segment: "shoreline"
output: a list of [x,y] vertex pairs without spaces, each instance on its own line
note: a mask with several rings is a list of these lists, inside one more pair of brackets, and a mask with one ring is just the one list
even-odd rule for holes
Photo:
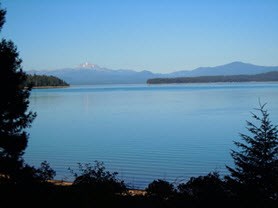
[[145,84],[150,85],[164,85],[181,84],[185,84],[183,85],[190,84],[219,84],[217,83],[223,84],[227,83],[229,84],[246,83],[278,83],[278,79],[277,81],[221,81],[217,82],[219,81],[209,82],[170,82],[166,83],[168,82],[154,83],[150,83],[146,82]]
[[[70,186],[74,183],[73,182],[60,180],[50,180],[47,182],[49,182],[57,186]],[[144,196],[146,193],[146,191],[141,189],[128,189],[127,192],[132,196]]]
[[32,87],[32,89],[46,89],[59,88],[66,88],[71,86],[35,86],[37,87]]

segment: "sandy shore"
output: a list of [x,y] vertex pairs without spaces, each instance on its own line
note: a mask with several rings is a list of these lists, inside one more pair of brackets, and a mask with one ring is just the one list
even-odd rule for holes
[[[147,193],[146,192],[145,190],[135,189],[129,189],[128,192],[131,196],[143,196]],[[70,186],[74,183],[67,181],[55,180],[51,180],[48,182],[55,184],[53,185],[62,186]]]
[[32,89],[42,89],[55,88],[66,88],[70,86],[38,86],[36,87],[32,87]]

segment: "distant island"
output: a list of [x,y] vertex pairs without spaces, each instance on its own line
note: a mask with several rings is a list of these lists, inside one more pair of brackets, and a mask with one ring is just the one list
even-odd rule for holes
[[147,80],[147,84],[162,84],[183,83],[205,83],[226,82],[261,82],[274,81],[278,81],[278,71],[274,71],[270,72],[252,75],[227,75],[211,76],[207,76],[187,77],[165,78],[157,78],[149,79]]
[[51,88],[64,87],[68,87],[69,85],[68,83],[61,79],[57,77],[53,76],[42,75],[38,75],[34,74],[35,75],[27,75],[26,87],[27,86],[31,84],[33,85],[33,88]]

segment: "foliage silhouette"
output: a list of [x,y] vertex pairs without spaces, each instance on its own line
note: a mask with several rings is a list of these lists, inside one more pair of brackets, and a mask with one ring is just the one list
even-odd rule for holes
[[[23,161],[22,156],[27,145],[28,139],[28,135],[25,130],[30,126],[36,115],[36,114],[28,110],[29,101],[28,99],[30,94],[31,86],[24,88],[24,84],[26,80],[26,74],[22,71],[21,62],[16,46],[10,41],[2,39],[0,43],[0,92],[1,96],[0,109],[0,167],[1,179],[7,180],[16,181],[17,172],[23,167]],[[5,21],[6,10],[0,9],[0,29],[1,29]]]
[[167,199],[172,196],[175,192],[175,189],[173,184],[169,183],[169,182],[164,180],[158,179],[159,180],[154,180],[154,181],[150,183],[146,189],[147,195],[153,197],[157,197],[163,199]]
[[[6,11],[0,8],[0,33],[2,28],[2,27],[5,21],[5,17]],[[0,5],[1,7],[1,2]]]
[[36,169],[35,172],[35,177],[41,182],[47,182],[51,180],[55,177],[56,173],[50,166],[50,165],[47,161],[43,161],[41,164],[40,168]]
[[226,177],[227,182],[238,197],[249,202],[252,198],[253,201],[259,201],[263,204],[275,201],[277,202],[278,198],[278,134],[277,126],[273,126],[269,118],[269,114],[265,107],[266,104],[260,105],[258,109],[260,116],[252,113],[252,116],[256,123],[247,121],[247,129],[250,133],[250,135],[240,134],[243,142],[234,142],[236,146],[241,150],[239,151],[232,150],[231,155],[234,158],[235,168],[226,166],[229,171],[230,171],[231,175]]
[[226,189],[224,181],[219,176],[218,172],[212,172],[205,176],[193,177],[186,183],[179,184],[178,187],[178,193],[189,200],[194,202],[196,205],[196,203],[205,205],[212,204],[215,206],[222,206],[222,202],[228,200],[228,194],[226,193]]
[[101,193],[105,192],[106,193],[110,194],[121,193],[125,192],[127,189],[125,183],[116,177],[118,173],[116,172],[112,172],[106,171],[105,167],[103,162],[95,161],[95,163],[93,166],[89,163],[84,164],[78,163],[78,167],[79,173],[74,172],[71,168],[70,170],[71,172],[75,178],[73,184],[75,186],[81,189],[90,189],[90,191]]
[[[29,136],[25,130],[30,127],[32,122],[37,115],[31,111],[28,111],[30,91],[31,91],[32,85],[26,86],[27,76],[25,72],[23,72],[21,65],[22,60],[20,59],[16,47],[12,41],[2,39],[0,42],[0,92],[1,96],[0,109],[0,183],[24,184],[38,182],[45,182],[55,176],[55,171],[51,168],[47,162],[43,162],[38,170],[37,169],[24,163],[22,156],[27,146]],[[0,29],[1,29],[5,21],[6,10],[0,9]]]

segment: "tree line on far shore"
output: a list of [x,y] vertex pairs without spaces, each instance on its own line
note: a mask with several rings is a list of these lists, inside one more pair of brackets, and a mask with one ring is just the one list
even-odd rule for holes
[[38,75],[34,74],[35,75],[27,75],[27,77],[25,85],[26,86],[32,85],[34,87],[48,87],[69,86],[69,84],[63,80],[57,77],[53,76],[42,75]]
[[[42,162],[40,167],[35,167],[26,163],[23,156],[28,144],[29,135],[26,131],[31,125],[37,114],[28,109],[31,86],[23,87],[28,77],[21,67],[21,60],[15,46],[12,41],[1,39],[0,44],[0,92],[1,96],[0,109],[0,207],[7,207],[122,207],[133,207],[137,208],[141,207],[152,208],[163,207],[167,208],[224,207],[263,207],[278,208],[278,128],[272,124],[269,118],[269,114],[264,105],[260,104],[256,114],[252,113],[253,122],[247,121],[247,128],[250,134],[240,134],[241,142],[234,142],[238,150],[231,151],[231,155],[234,160],[234,167],[227,166],[230,174],[222,177],[215,171],[205,176],[193,177],[188,182],[175,185],[165,180],[157,179],[149,184],[143,195],[131,195],[124,181],[119,179],[116,172],[107,171],[103,163],[97,161],[93,164],[79,164],[78,172],[70,170],[74,177],[73,184],[69,186],[61,185],[56,185],[51,181],[55,176],[55,172],[46,161]],[[5,10],[0,9],[0,32],[5,20]]]
[[206,83],[227,82],[265,82],[278,81],[278,71],[273,71],[271,72],[264,73],[253,75],[229,75],[209,76],[205,76],[189,77],[185,77],[165,78],[154,78],[147,80],[147,84],[160,84],[189,83]]

